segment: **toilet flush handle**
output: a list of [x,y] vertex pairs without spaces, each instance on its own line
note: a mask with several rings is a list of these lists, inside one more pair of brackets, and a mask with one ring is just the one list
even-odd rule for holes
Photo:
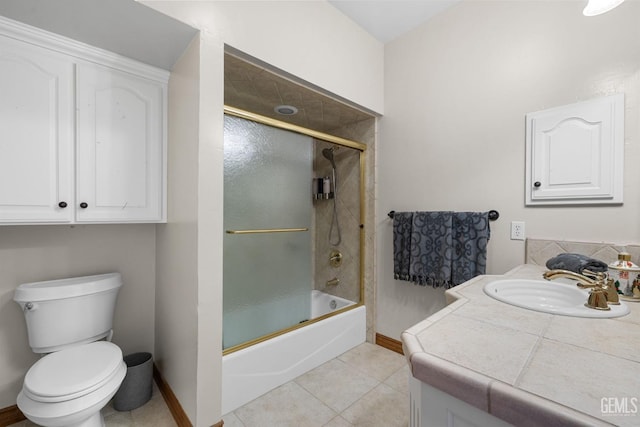
[[36,306],[31,302],[27,302],[24,307],[24,310],[30,311],[36,308]]

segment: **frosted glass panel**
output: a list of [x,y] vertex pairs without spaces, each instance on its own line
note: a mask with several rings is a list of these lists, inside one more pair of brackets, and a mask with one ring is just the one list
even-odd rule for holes
[[312,176],[312,138],[234,117],[225,115],[224,157],[224,229],[237,231],[296,228],[308,228],[310,231],[296,232],[224,235],[223,346],[227,348],[297,324],[310,318],[310,294],[312,287],[311,240],[312,205],[310,191]]

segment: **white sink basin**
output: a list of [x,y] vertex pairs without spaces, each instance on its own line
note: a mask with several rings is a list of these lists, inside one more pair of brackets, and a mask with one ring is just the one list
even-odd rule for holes
[[570,284],[557,281],[514,279],[504,279],[490,282],[484,286],[484,292],[489,296],[502,302],[526,309],[548,313],[575,317],[608,318],[620,317],[629,313],[629,307],[623,302],[619,305],[609,305],[611,310],[606,311],[589,308],[584,305],[588,298],[589,291],[577,288],[574,281]]

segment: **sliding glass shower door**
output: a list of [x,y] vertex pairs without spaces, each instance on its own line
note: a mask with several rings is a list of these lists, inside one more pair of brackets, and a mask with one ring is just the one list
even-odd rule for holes
[[312,138],[225,114],[224,157],[224,226],[223,345],[226,349],[295,325],[309,318],[312,283],[311,251],[312,247],[312,203],[310,193],[312,178]]

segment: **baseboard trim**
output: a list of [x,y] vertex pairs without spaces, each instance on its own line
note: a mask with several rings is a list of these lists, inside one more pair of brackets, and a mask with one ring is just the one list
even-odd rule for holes
[[0,427],[4,427],[26,420],[26,418],[16,405],[14,405],[6,408],[0,409]]
[[375,339],[375,343],[380,346],[400,354],[404,355],[403,351],[402,342],[386,336],[376,333]]
[[155,364],[153,366],[153,376],[156,383],[178,427],[192,427],[191,423],[180,403],[168,384],[165,380]]

